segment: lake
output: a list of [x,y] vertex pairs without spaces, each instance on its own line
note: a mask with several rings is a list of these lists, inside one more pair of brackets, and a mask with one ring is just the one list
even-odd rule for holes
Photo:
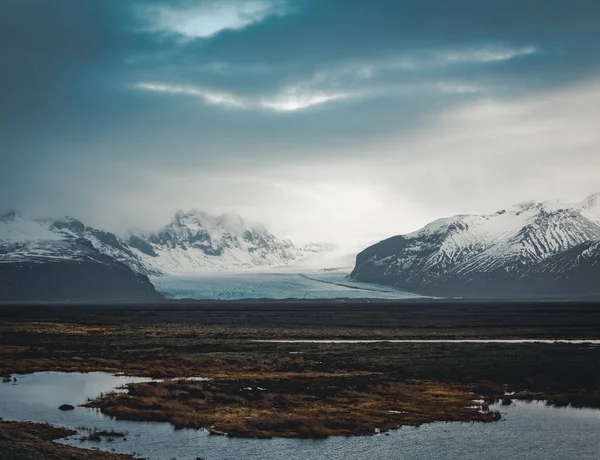
[[70,373],[45,372],[17,376],[17,383],[0,383],[0,417],[9,420],[46,422],[75,429],[80,427],[128,431],[127,440],[116,439],[112,442],[80,441],[77,436],[60,442],[78,447],[97,448],[138,455],[151,459],[167,459],[194,460],[199,456],[209,460],[239,459],[254,460],[282,459],[291,460],[322,459],[424,460],[434,458],[438,460],[498,460],[503,459],[538,460],[596,460],[600,458],[600,411],[589,409],[551,408],[539,402],[492,407],[502,412],[503,420],[492,423],[437,423],[414,427],[404,427],[384,435],[346,438],[336,437],[323,440],[279,439],[265,440],[241,439],[213,436],[202,430],[174,430],[169,424],[114,421],[95,410],[78,407],[73,411],[63,413],[56,408],[63,403],[76,405],[126,383],[145,381],[150,379],[113,376],[105,373]]

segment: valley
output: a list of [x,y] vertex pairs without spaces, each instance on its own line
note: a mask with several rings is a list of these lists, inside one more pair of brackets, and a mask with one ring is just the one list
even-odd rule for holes
[[176,299],[313,298],[383,298],[398,299],[423,296],[447,298],[494,299],[595,299],[599,297],[600,257],[600,194],[594,194],[577,203],[547,202],[524,202],[488,215],[461,215],[439,219],[412,233],[392,237],[368,247],[356,254],[334,244],[320,242],[303,245],[273,235],[262,224],[249,222],[234,214],[211,215],[201,211],[177,211],[171,222],[154,232],[132,232],[121,236],[88,226],[73,218],[31,220],[12,212],[0,217],[0,269],[8,282],[0,284],[0,300],[105,301],[141,300],[156,301],[163,296]]
[[216,273],[192,276],[152,277],[151,281],[161,294],[170,299],[204,299],[227,300],[258,299],[371,299],[400,299],[417,298],[421,296],[403,291],[387,286],[356,282],[348,278],[349,269],[330,271],[315,270],[296,274],[291,268],[287,270],[271,271],[266,270],[228,273]]

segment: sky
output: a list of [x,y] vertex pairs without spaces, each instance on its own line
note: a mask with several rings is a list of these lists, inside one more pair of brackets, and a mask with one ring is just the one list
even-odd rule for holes
[[131,229],[153,231],[168,223],[178,209],[200,209],[211,213],[236,212],[250,220],[263,222],[273,232],[299,242],[318,241],[358,244],[416,230],[435,218],[462,213],[490,213],[527,199],[578,201],[600,189],[600,2],[594,0],[261,0],[1,0],[0,11],[0,213],[12,210],[31,217],[74,216],[93,226],[123,234]]

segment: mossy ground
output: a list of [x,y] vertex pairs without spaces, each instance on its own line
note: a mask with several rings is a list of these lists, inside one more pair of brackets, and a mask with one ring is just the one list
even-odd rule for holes
[[209,428],[235,436],[323,437],[333,435],[366,435],[400,426],[440,421],[491,421],[498,416],[476,407],[472,400],[485,399],[484,405],[497,399],[510,403],[504,392],[516,392],[511,398],[548,400],[553,404],[600,408],[600,348],[584,344],[434,343],[376,343],[346,344],[257,342],[253,339],[308,338],[348,338],[371,339],[400,338],[600,338],[597,312],[590,305],[524,307],[523,312],[513,305],[435,307],[428,312],[421,307],[389,305],[371,310],[369,305],[302,309],[272,303],[268,308],[208,306],[173,308],[70,307],[68,318],[60,307],[0,310],[0,375],[41,371],[103,371],[158,378],[210,377],[211,381],[170,381],[130,385],[129,394],[111,394],[89,404],[120,419],[165,421],[177,427]]
[[127,455],[122,455],[104,452],[80,449],[55,443],[52,441],[75,434],[72,430],[54,427],[48,424],[17,422],[0,421],[0,458],[10,460],[124,460],[135,458]]

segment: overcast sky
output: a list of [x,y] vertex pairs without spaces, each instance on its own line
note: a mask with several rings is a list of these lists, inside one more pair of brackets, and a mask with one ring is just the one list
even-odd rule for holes
[[436,218],[457,213],[492,212],[523,200],[562,199],[575,202],[600,189],[600,1],[594,0],[102,0],[0,0],[0,213],[12,209],[33,217],[72,215],[91,225],[122,233],[129,228],[153,230],[168,222],[176,210],[195,208],[215,213],[231,211],[267,225],[273,232],[299,241],[326,240],[342,243],[381,238],[411,231]]

